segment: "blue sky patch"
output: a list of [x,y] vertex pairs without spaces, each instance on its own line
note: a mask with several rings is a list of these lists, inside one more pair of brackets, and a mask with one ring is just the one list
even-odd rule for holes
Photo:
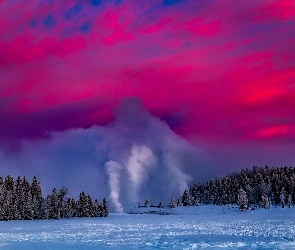
[[90,24],[87,22],[85,22],[83,26],[81,28],[81,32],[84,33],[85,33],[90,30]]
[[82,7],[79,5],[75,5],[75,6],[69,9],[68,10],[66,14],[66,19],[69,19],[67,20],[71,19],[80,12],[82,11]]
[[101,0],[92,0],[92,5],[97,6],[101,3]]
[[45,26],[51,27],[55,25],[55,21],[53,15],[51,14],[49,14],[46,18],[43,23]]
[[183,0],[164,0],[164,5],[171,5],[182,1]]

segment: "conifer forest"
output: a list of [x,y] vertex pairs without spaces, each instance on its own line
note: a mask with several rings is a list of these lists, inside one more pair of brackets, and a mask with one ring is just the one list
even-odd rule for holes
[[237,173],[229,173],[224,177],[209,181],[203,185],[194,184],[189,190],[185,190],[182,196],[175,202],[173,197],[169,203],[169,207],[182,206],[195,206],[200,203],[204,204],[225,205],[235,204],[238,205],[241,211],[248,209],[263,208],[269,209],[273,205],[278,205],[283,208],[287,207],[290,208],[295,200],[295,168],[291,167],[273,167],[271,168],[267,166],[263,167],[254,166],[252,170],[248,169],[244,169]]
[[40,183],[34,175],[31,184],[26,177],[21,178],[19,175],[15,181],[11,175],[9,175],[4,179],[0,177],[0,221],[17,220],[50,219],[55,219],[79,217],[104,217],[108,216],[108,208],[106,199],[104,198],[101,204],[96,200],[93,201],[91,197],[82,191],[79,196],[79,198],[76,202],[73,198],[66,198],[68,189],[64,187],[58,190],[54,188],[51,194],[43,197]]

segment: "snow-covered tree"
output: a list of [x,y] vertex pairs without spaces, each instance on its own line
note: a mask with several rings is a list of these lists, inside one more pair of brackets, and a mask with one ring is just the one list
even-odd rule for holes
[[191,206],[192,204],[192,198],[188,190],[185,190],[183,196],[182,195],[182,200],[183,206]]
[[171,208],[175,208],[176,207],[174,199],[174,197],[172,197],[169,203],[168,207]]
[[100,213],[100,206],[97,199],[96,199],[93,204],[92,213],[92,215],[90,216],[94,217],[98,217]]
[[102,203],[101,208],[100,216],[103,217],[107,217],[109,212],[108,211],[108,207],[106,199],[104,198]]
[[58,194],[56,188],[54,188],[51,195],[50,194],[48,205],[49,215],[49,219],[60,219],[59,203]]
[[21,187],[21,215],[22,219],[27,220],[32,220],[34,216],[34,212],[33,208],[32,197],[31,192],[30,185],[26,177],[24,176],[22,180]]
[[292,199],[292,195],[290,194],[288,195],[287,204],[288,208],[291,208],[293,202]]
[[247,208],[248,210],[248,201],[246,192],[241,188],[242,189],[239,189],[238,193],[238,197],[237,204],[239,205],[239,209],[242,211],[246,210]]
[[147,197],[144,204],[145,207],[148,207],[149,205],[149,199]]
[[284,187],[282,187],[280,194],[280,203],[282,208],[284,208],[286,200],[286,192]]
[[268,196],[265,194],[264,193],[261,197],[260,201],[259,203],[260,207],[267,209],[271,208],[270,207],[270,202]]
[[177,201],[176,207],[177,206],[178,207],[182,207],[183,205],[182,201],[182,197],[179,197]]
[[198,185],[196,184],[194,184],[192,189],[191,190],[191,195],[192,205],[194,206],[198,206],[198,203],[200,198],[200,194],[198,189]]
[[33,211],[33,215],[34,219],[38,219],[42,218],[43,214],[42,207],[43,198],[40,183],[37,179],[34,175],[31,186],[32,203]]

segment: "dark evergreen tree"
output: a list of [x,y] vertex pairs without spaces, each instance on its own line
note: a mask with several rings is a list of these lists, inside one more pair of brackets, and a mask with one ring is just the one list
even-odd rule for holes
[[286,192],[284,187],[282,187],[280,194],[280,203],[282,208],[284,208],[286,201]]
[[5,178],[4,183],[4,200],[3,207],[4,217],[3,215],[4,220],[12,220],[14,217],[15,210],[14,203],[14,183],[13,179],[11,175],[9,175]]
[[21,187],[21,218],[25,220],[32,220],[34,216],[33,206],[32,201],[32,197],[30,187],[30,185],[26,177],[24,176],[22,180]]
[[103,217],[107,217],[109,212],[108,211],[108,207],[106,199],[104,198],[102,203],[101,208],[100,216]]
[[144,204],[146,208],[147,207],[149,206],[149,199],[147,197]]
[[168,207],[171,208],[175,208],[176,206],[174,199],[174,197],[172,197],[169,203]]
[[241,188],[238,193],[238,197],[237,204],[239,205],[239,209],[242,211],[246,211],[244,210],[248,209],[248,201],[247,196],[245,191]]
[[291,208],[293,202],[292,199],[292,195],[290,194],[288,195],[287,204],[288,208]]
[[44,211],[42,211],[43,207],[42,205],[43,201],[43,197],[40,184],[37,179],[35,175],[32,180],[31,189],[32,200],[33,214],[33,218],[36,219],[41,219],[43,216]]
[[182,197],[179,197],[177,201],[176,207],[177,206],[178,207],[182,207],[183,205],[182,201]]
[[100,214],[100,206],[97,199],[96,199],[93,204],[91,216],[94,217],[98,217]]
[[270,202],[268,196],[265,194],[264,193],[261,197],[261,199],[259,203],[259,204],[261,208],[269,209],[270,207]]
[[191,206],[192,204],[192,198],[189,192],[190,191],[185,190],[183,196],[182,195],[182,200],[183,206]]

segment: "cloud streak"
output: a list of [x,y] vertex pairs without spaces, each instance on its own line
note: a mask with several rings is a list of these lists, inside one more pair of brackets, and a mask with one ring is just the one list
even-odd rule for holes
[[[189,138],[194,135],[209,134],[216,136],[231,137],[230,131],[237,135],[233,140],[246,138],[248,131],[239,125],[246,120],[253,120],[251,133],[255,134],[264,127],[295,124],[292,114],[295,103],[288,97],[294,95],[294,74],[295,56],[293,48],[295,37],[291,31],[294,30],[294,7],[291,1],[249,1],[233,5],[227,1],[220,3],[213,1],[180,1],[168,5],[161,1],[138,2],[122,1],[118,4],[114,1],[102,1],[97,5],[72,1],[65,4],[34,0],[30,6],[17,5],[8,1],[2,1],[0,55],[1,74],[0,111],[6,121],[13,118],[13,123],[21,123],[25,126],[24,120],[28,121],[28,132],[16,132],[9,122],[1,124],[0,136],[19,137],[32,136],[39,137],[51,129],[56,130],[105,124],[113,119],[111,109],[127,96],[139,96],[153,113],[163,117],[179,112],[186,121],[173,129],[178,133]],[[260,117],[264,115],[266,105],[272,105],[274,110],[261,122]],[[231,130],[223,130],[216,121],[225,121]],[[47,120],[44,131],[39,131],[39,120]],[[68,113],[70,122],[55,118]],[[55,21],[49,26],[45,24],[49,16]],[[276,122],[283,117],[286,122]],[[100,99],[99,110],[95,107]]]

